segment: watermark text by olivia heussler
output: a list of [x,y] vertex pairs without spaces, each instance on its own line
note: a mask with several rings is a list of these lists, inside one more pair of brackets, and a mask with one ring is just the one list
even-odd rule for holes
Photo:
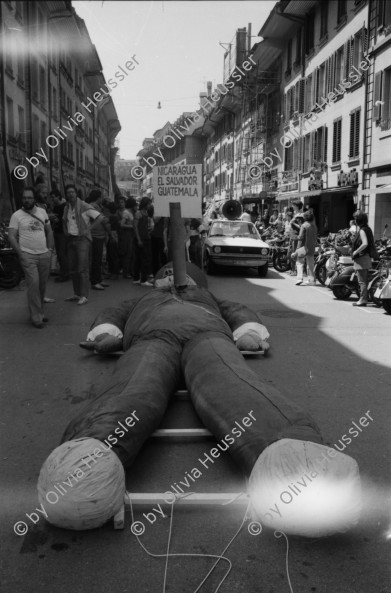
[[[137,416],[135,409],[129,416],[125,418],[124,422],[118,421],[115,430],[102,441],[101,447],[97,447],[82,459],[83,465],[86,472],[91,469],[91,463],[97,463],[99,458],[102,457],[103,451],[107,451],[105,445],[110,449],[117,444],[119,439],[123,438],[128,431],[140,420]],[[53,490],[49,490],[46,494],[46,499],[49,504],[54,505],[61,499],[59,495],[65,496],[67,492],[66,485],[70,489],[84,478],[86,474],[80,466],[74,472],[68,475],[66,480],[55,484]],[[43,504],[41,503],[40,507],[36,507],[32,513],[24,513],[31,523],[36,524],[42,516],[48,518],[48,514],[45,509]],[[23,536],[28,532],[29,526],[25,521],[19,521],[14,524],[14,531],[16,535]]]
[[[183,132],[189,132],[192,126],[200,120],[203,115],[208,115],[216,106],[221,97],[227,95],[245,75],[245,72],[251,71],[256,63],[253,59],[253,53],[240,66],[236,66],[231,75],[232,79],[223,84],[219,84],[209,98],[205,97],[199,110],[186,117],[182,124],[175,128],[171,128],[169,133],[162,138],[162,142],[167,149],[173,148],[176,144],[177,140],[181,140],[184,136]],[[164,163],[165,159],[160,148],[156,148],[150,157],[142,157],[139,164],[133,167],[130,172],[133,179],[142,179],[146,174],[147,166],[151,168],[158,164]]]
[[[217,446],[212,448],[198,459],[200,465],[195,465],[191,470],[186,472],[182,479],[170,485],[171,490],[166,491],[163,498],[164,502],[171,505],[174,504],[178,497],[185,494],[183,487],[189,489],[196,480],[205,474],[205,470],[210,468],[214,464],[214,460],[221,456],[221,452],[226,452],[246,431],[246,429],[251,427],[256,420],[252,410],[240,420],[235,422],[229,433],[222,438],[217,444]],[[143,513],[143,518],[153,525],[159,516],[166,517],[160,504],[156,504],[157,508],[153,507],[148,513]],[[145,524],[141,521],[134,521],[131,526],[131,530],[134,535],[139,536],[143,534],[145,530]]]
[[[326,97],[321,97],[312,107],[317,111],[311,111],[295,121],[301,125],[298,126],[292,125],[281,137],[279,141],[284,150],[293,146],[294,141],[304,136],[307,131],[319,120],[318,109],[320,115],[328,107],[344,95],[349,88],[358,83],[364,71],[368,69],[372,58],[366,57],[360,64],[359,69],[353,66],[348,76],[338,83],[334,90],[329,92]],[[260,178],[262,174],[262,165],[270,169],[275,166],[278,162],[283,163],[283,157],[276,146],[268,155],[257,160],[257,164],[253,164],[249,165],[248,170],[249,177],[254,180]]]
[[[91,114],[94,108],[98,110],[106,104],[109,100],[111,92],[124,80],[129,76],[129,72],[134,70],[139,63],[135,54],[122,66],[118,65],[118,69],[110,79],[97,91],[93,93],[92,98],[88,97],[81,104],[80,111],[76,111],[72,116],[68,115],[67,121],[53,130],[51,134],[46,137],[45,142],[48,148],[41,146],[39,150],[29,157],[24,158],[34,169],[43,162],[48,162],[49,149],[55,150],[59,145],[61,140],[65,140],[68,136],[67,132],[73,132],[87,117],[81,112],[83,110]],[[14,169],[13,173],[16,178],[21,180],[26,178],[29,173],[28,168],[24,165],[19,165]]]

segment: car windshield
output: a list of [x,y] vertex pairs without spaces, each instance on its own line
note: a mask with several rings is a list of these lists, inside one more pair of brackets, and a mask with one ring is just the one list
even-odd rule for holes
[[248,222],[236,221],[216,221],[213,222],[210,230],[209,237],[244,237],[259,238],[258,234],[253,224]]

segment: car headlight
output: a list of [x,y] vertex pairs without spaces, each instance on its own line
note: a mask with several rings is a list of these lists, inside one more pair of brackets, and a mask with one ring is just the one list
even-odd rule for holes
[[221,251],[221,247],[217,246],[216,245],[213,249],[214,253],[220,253]]
[[267,255],[269,251],[267,248],[262,248],[261,253],[263,255]]

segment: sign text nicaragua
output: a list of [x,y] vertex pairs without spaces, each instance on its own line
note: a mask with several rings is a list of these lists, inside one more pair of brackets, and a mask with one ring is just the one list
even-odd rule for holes
[[170,202],[177,202],[181,203],[181,213],[182,217],[201,217],[202,188],[202,164],[184,165],[171,165],[155,166],[153,169],[153,191],[155,216],[170,216],[169,207]]

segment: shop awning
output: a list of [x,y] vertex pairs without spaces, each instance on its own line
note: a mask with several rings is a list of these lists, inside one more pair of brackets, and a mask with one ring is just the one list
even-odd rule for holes
[[287,200],[292,200],[300,198],[310,197],[315,196],[320,196],[323,192],[324,194],[323,190],[313,190],[311,191],[289,192],[284,193],[280,193],[276,198],[277,201]]

